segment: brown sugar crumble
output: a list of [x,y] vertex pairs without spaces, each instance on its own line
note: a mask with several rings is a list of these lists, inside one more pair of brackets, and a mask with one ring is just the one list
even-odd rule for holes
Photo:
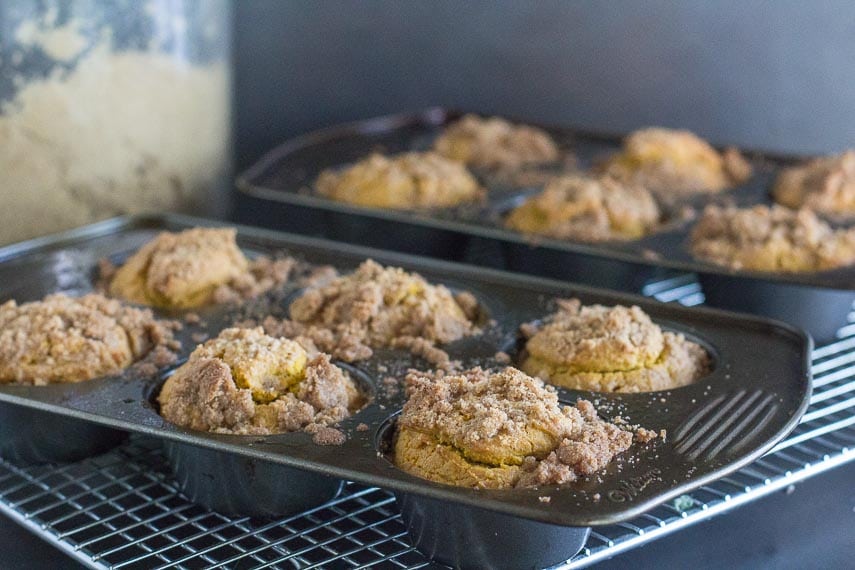
[[775,201],[785,206],[796,209],[805,207],[820,213],[849,217],[855,214],[855,150],[850,149],[838,155],[817,158],[804,164],[783,169],[775,181],[772,192]]
[[529,338],[526,343],[526,356],[521,367],[526,372],[558,386],[602,392],[643,392],[667,389],[690,384],[709,372],[711,361],[707,352],[698,344],[688,340],[681,334],[663,331],[640,307],[584,305],[577,299],[558,300],[558,310],[540,323],[530,323],[520,331]]
[[143,373],[152,372],[176,360],[175,352],[181,345],[172,335],[179,326],[176,322],[155,319],[151,311],[128,306],[98,294],[90,294],[75,298],[60,293],[47,296],[43,300],[19,305],[13,300],[0,305],[0,383],[16,383],[42,385],[53,383],[74,383],[120,372],[130,367]]
[[477,324],[480,309],[476,299],[469,293],[454,294],[442,285],[432,285],[417,274],[397,268],[384,267],[368,259],[355,272],[335,279],[322,286],[308,289],[290,305],[290,319],[267,318],[261,323],[268,334],[296,339],[346,362],[352,362],[370,358],[375,348],[385,347],[405,349],[440,367],[448,367],[452,364],[447,353],[436,346],[481,332]]
[[630,182],[626,183],[606,177],[596,178],[575,174],[558,177],[550,181],[541,192],[529,198],[510,212],[504,221],[507,228],[528,234],[535,234],[561,239],[588,242],[598,242],[614,240],[632,240],[640,238],[656,230],[665,217],[651,193],[644,187]]
[[361,432],[365,432],[369,430],[369,425],[363,422],[359,423],[356,427],[356,431]]
[[541,129],[526,125],[516,125],[498,117],[483,118],[476,115],[469,114],[448,126],[434,144],[435,150],[444,156],[483,168],[516,169],[526,165],[554,162],[559,159],[559,149],[550,135]]
[[286,282],[296,262],[289,257],[275,259],[263,256],[252,260],[246,258],[236,244],[236,230],[232,228],[194,228],[177,233],[162,232],[145,244],[120,267],[112,267],[106,259],[100,263],[102,287],[111,295],[133,302],[157,307],[187,309],[206,305],[237,302],[255,297]]
[[305,430],[312,434],[312,440],[316,445],[329,446],[333,445],[336,446],[344,444],[347,439],[345,433],[338,429],[327,426],[313,426]]
[[515,488],[568,483],[599,471],[633,444],[633,434],[599,418],[592,403],[579,399],[575,406],[561,405],[554,389],[514,368],[508,367],[494,373],[477,368],[460,373],[410,371],[406,378],[408,397],[398,421],[394,447],[394,460],[399,467],[414,475],[441,483],[476,488]]
[[639,183],[664,198],[685,196],[695,193],[716,193],[743,183],[752,176],[752,167],[736,148],[729,148],[721,152],[690,131],[661,128],[645,128],[630,133],[624,141],[622,150],[599,166],[599,171],[618,180]]
[[346,372],[331,363],[328,355],[307,352],[299,343],[286,339],[266,336],[261,328],[251,329],[224,329],[218,336],[197,347],[186,362],[166,381],[158,397],[161,415],[171,422],[194,430],[247,435],[265,435],[303,430],[314,434],[314,439],[325,444],[334,444],[343,437],[323,429],[341,421],[363,405],[364,397]]
[[796,211],[777,205],[771,207],[760,205],[748,208],[721,207],[712,205],[707,206],[691,233],[691,248],[693,255],[700,259],[735,269],[744,269],[760,271],[803,272],[826,270],[855,263],[855,228],[835,229],[807,208]]
[[392,156],[375,153],[343,169],[328,169],[321,172],[316,182],[317,194],[331,199],[367,207],[394,209],[417,209],[449,207],[464,203],[478,201],[485,195],[477,180],[467,169],[463,163],[446,157],[434,152],[406,152]]

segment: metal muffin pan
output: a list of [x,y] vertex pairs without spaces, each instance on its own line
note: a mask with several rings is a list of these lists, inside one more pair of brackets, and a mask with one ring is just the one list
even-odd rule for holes
[[[490,191],[484,204],[425,211],[397,211],[354,206],[320,196],[311,191],[316,177],[323,170],[354,162],[374,151],[391,153],[427,149],[445,125],[459,117],[459,113],[436,108],[417,113],[386,116],[323,129],[290,140],[273,150],[238,178],[238,187],[245,196],[238,208],[251,223],[450,259],[460,259],[463,252],[479,239],[498,244],[507,269],[594,285],[635,291],[661,268],[698,273],[712,306],[750,312],[783,320],[810,331],[819,341],[830,340],[845,320],[855,296],[855,266],[814,273],[791,274],[733,270],[695,259],[688,250],[688,234],[693,222],[676,219],[652,235],[631,242],[616,241],[592,244],[528,236],[502,227],[503,216],[540,186],[511,185],[477,169],[472,170]],[[798,157],[759,152],[745,152],[756,172],[748,182],[722,194],[694,197],[671,207],[671,218],[680,218],[674,207],[684,205],[700,210],[706,203],[732,203],[742,206],[773,203],[768,193],[778,168],[798,161]],[[619,148],[622,136],[596,134],[579,130],[541,126],[556,138],[561,148],[574,154],[582,171]],[[568,169],[553,166],[538,171],[544,175]],[[757,293],[747,297],[743,294],[746,283]]]
[[[238,226],[238,244],[249,253],[285,252],[312,263],[329,264],[345,272],[367,258],[419,272],[429,280],[473,291],[495,322],[481,334],[444,347],[465,365],[496,366],[495,353],[517,344],[519,324],[549,315],[553,298],[575,296],[585,303],[638,304],[667,329],[681,331],[708,346],[717,364],[711,374],[695,384],[671,391],[621,395],[559,390],[562,400],[572,402],[579,397],[591,398],[606,417],[620,414],[629,422],[668,432],[667,440],[634,447],[596,477],[565,486],[507,491],[482,491],[445,486],[411,476],[394,466],[386,454],[389,431],[405,398],[401,390],[389,391],[381,379],[389,375],[401,377],[407,368],[427,366],[404,351],[378,350],[372,359],[353,365],[373,388],[373,400],[339,426],[348,438],[342,446],[315,445],[307,433],[294,433],[257,437],[196,432],[174,426],[160,417],[153,402],[168,370],[149,377],[132,373],[75,384],[42,387],[0,385],[0,426],[32,436],[31,445],[39,447],[44,431],[2,410],[24,409],[115,430],[147,434],[163,440],[188,496],[231,513],[270,514],[269,504],[285,498],[273,511],[306,508],[306,500],[321,502],[337,492],[338,479],[346,479],[391,489],[401,497],[408,525],[418,545],[439,559],[463,565],[477,565],[477,558],[461,559],[461,543],[437,552],[436,545],[450,540],[441,527],[425,525],[424,514],[436,511],[436,504],[449,504],[449,523],[470,517],[481,521],[491,513],[532,521],[531,534],[544,524],[566,527],[550,557],[567,558],[584,542],[585,526],[617,523],[742,467],[759,457],[794,428],[807,405],[810,393],[809,336],[784,324],[707,309],[689,309],[635,296],[258,229]],[[12,298],[24,303],[61,290],[81,294],[92,289],[98,258],[123,258],[161,231],[223,224],[179,215],[119,218],[0,250],[0,302]],[[294,291],[287,288],[282,293],[235,310],[216,308],[198,311],[204,323],[186,326],[179,333],[184,357],[193,349],[192,335],[203,330],[211,334],[252,312],[286,311],[283,301]],[[502,533],[499,515],[490,547],[520,543]],[[76,428],[62,428],[67,442],[77,438]]]

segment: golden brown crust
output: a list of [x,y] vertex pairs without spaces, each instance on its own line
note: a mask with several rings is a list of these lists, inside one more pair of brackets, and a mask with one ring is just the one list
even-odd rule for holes
[[95,294],[75,298],[60,294],[46,296],[42,301],[20,304],[11,300],[0,306],[0,383],[12,382],[41,385],[51,383],[74,383],[120,372],[160,347],[174,347],[171,330],[165,324],[155,319],[150,311],[126,306],[117,301]]
[[730,148],[720,153],[705,141],[689,131],[660,128],[646,128],[631,133],[624,141],[623,150],[610,158],[600,167],[600,171],[621,181],[637,183],[663,196],[677,197],[695,193],[716,193],[745,182],[751,175],[751,166],[736,149]]
[[186,362],[165,383],[158,397],[161,415],[171,422],[194,430],[241,434],[270,434],[301,430],[309,431],[341,421],[362,404],[363,398],[353,381],[343,370],[331,364],[328,355],[320,354],[311,357],[303,347],[291,340],[266,336],[261,328],[251,329],[230,328],[224,330],[216,337],[197,347]]
[[320,349],[348,362],[370,358],[373,348],[384,347],[403,348],[417,352],[437,362],[448,356],[434,346],[480,332],[475,323],[478,305],[469,293],[454,294],[444,286],[430,284],[418,274],[407,272],[399,268],[384,267],[368,259],[353,273],[335,279],[321,287],[307,290],[290,305],[291,320],[279,321],[268,319],[263,324],[268,332],[293,337],[305,337]]
[[561,405],[554,390],[516,369],[509,367],[497,372],[490,372],[477,368],[457,374],[410,372],[407,377],[409,397],[398,420],[394,458],[397,465],[411,474],[445,484],[478,488],[506,488],[566,483],[602,469],[616,454],[628,449],[632,442],[632,434],[599,419],[590,402],[579,401],[575,407]]
[[653,231],[659,224],[662,216],[659,208],[650,192],[638,185],[621,183],[607,177],[597,179],[584,176],[570,175],[553,179],[542,192],[530,198],[511,212],[505,222],[507,227],[526,233],[544,235],[555,238],[593,242],[609,240],[626,240],[637,239]]
[[825,214],[849,216],[855,215],[855,150],[850,150],[838,155],[819,158],[798,166],[784,169],[777,177],[772,192],[774,199],[780,204],[795,209],[805,207]]
[[690,384],[709,371],[709,357],[704,349],[681,335],[663,331],[638,307],[590,305],[585,307],[576,299],[560,302],[558,311],[546,319],[546,324],[534,330],[526,345],[527,355],[521,369],[552,384],[570,388],[606,392],[641,392],[669,389]]
[[162,232],[142,247],[111,275],[108,290],[111,295],[136,303],[165,308],[195,308],[211,303],[229,302],[256,296],[286,281],[294,262],[289,258],[274,260],[264,257],[251,262],[247,260],[236,244],[236,230],[231,228],[195,228],[176,233]]
[[760,205],[743,209],[728,207],[708,206],[691,232],[691,251],[697,258],[736,269],[746,269],[758,271],[805,272],[825,270],[852,264],[855,260],[855,228],[835,230],[811,211],[806,209],[795,211],[777,205],[770,207]]
[[559,159],[559,149],[550,135],[541,129],[526,125],[514,125],[499,117],[483,118],[469,114],[448,126],[434,144],[434,149],[442,155],[477,167],[513,169],[528,165],[553,162]]
[[448,207],[477,200],[483,196],[483,190],[461,162],[451,160],[433,152],[410,152],[389,157],[376,153],[340,171],[326,170],[321,173],[316,183],[316,189],[319,194],[334,200],[362,206],[393,209],[412,209]]

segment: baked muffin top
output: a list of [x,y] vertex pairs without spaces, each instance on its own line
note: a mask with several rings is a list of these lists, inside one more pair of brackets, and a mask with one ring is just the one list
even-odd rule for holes
[[577,299],[559,300],[559,310],[545,319],[545,323],[525,328],[530,336],[525,345],[527,355],[522,366],[523,370],[554,384],[570,388],[610,392],[639,392],[669,389],[689,384],[709,371],[709,357],[705,350],[682,335],[664,331],[639,307],[591,305],[585,306]]
[[461,161],[474,166],[486,168],[518,168],[526,165],[546,163],[556,161],[559,157],[558,147],[549,134],[541,129],[526,125],[515,125],[499,117],[483,118],[476,115],[468,114],[448,126],[434,143],[434,149],[439,153],[449,158]]
[[581,399],[574,407],[561,404],[554,390],[517,369],[509,367],[499,371],[491,372],[476,368],[457,374],[411,371],[407,377],[408,398],[398,419],[395,446],[395,464],[412,474],[441,483],[478,488],[506,488],[568,483],[583,475],[589,475],[605,467],[615,455],[629,448],[633,439],[632,434],[600,419],[591,403]]
[[260,327],[252,329],[230,328],[197,347],[186,362],[168,378],[158,397],[161,416],[174,423],[193,430],[240,434],[271,434],[302,430],[309,431],[341,421],[361,405],[363,398],[352,379],[340,368],[332,364],[327,354],[310,354],[298,343],[287,339],[269,337]]
[[794,209],[805,207],[825,214],[849,216],[855,215],[855,150],[850,150],[838,155],[819,158],[805,164],[784,169],[778,176],[773,187],[772,193],[776,202]]
[[250,262],[237,246],[235,228],[194,228],[177,233],[162,232],[143,246],[109,277],[108,291],[113,296],[137,303],[164,308],[186,309],[255,296],[287,280],[294,261],[289,258],[274,261],[266,257]]
[[651,193],[641,186],[622,183],[608,177],[594,178],[577,175],[569,175],[553,179],[542,192],[528,199],[509,214],[505,221],[507,227],[518,231],[557,238],[593,242],[597,241],[638,239],[651,232],[659,225],[662,214]]
[[431,348],[436,344],[443,344],[480,332],[476,323],[479,311],[478,303],[471,294],[464,292],[455,294],[443,285],[432,285],[419,275],[392,267],[384,267],[368,259],[353,273],[339,277],[320,287],[308,289],[290,305],[290,321],[277,322],[271,319],[263,323],[268,332],[307,339],[320,349],[346,361],[361,360],[372,356],[372,348],[387,347],[411,349],[430,359]]
[[611,157],[600,166],[599,170],[621,181],[638,183],[663,196],[679,197],[695,193],[715,193],[742,183],[751,177],[751,167],[736,149],[728,148],[721,154],[705,141],[689,131],[660,128],[646,128],[631,133],[624,141],[622,151]]
[[[177,347],[168,324],[155,319],[150,311],[127,306],[97,294],[91,294],[76,298],[61,294],[52,294],[39,301],[19,305],[13,300],[0,305],[0,383],[17,383],[41,385],[52,383],[73,383],[118,373],[161,347],[166,350]],[[163,365],[174,359],[174,355],[164,353],[159,356]]]
[[825,270],[852,264],[855,260],[855,228],[845,229],[834,229],[808,209],[794,210],[775,205],[771,207],[759,205],[749,208],[708,206],[691,232],[691,252],[699,259],[736,269],[745,269],[758,271],[805,272]]
[[414,209],[448,207],[477,200],[483,196],[483,192],[477,181],[460,161],[452,160],[433,152],[409,152],[392,156],[387,156],[376,153],[342,170],[325,170],[319,176],[316,183],[316,189],[319,194],[334,200],[362,206],[395,209]]

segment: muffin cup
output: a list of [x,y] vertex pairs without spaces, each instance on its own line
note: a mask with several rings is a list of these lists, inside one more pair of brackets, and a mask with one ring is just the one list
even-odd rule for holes
[[49,463],[61,463],[72,462],[103,453],[121,443],[127,436],[126,432],[106,427],[83,420],[59,415],[2,401],[0,405],[0,457],[21,466]]
[[264,518],[280,517],[304,511],[322,504],[336,497],[344,484],[342,480],[266,461],[255,459],[175,441],[164,440],[163,445],[166,456],[178,483],[185,495],[192,501],[208,509],[224,515]]
[[778,282],[772,283],[760,279],[736,278],[720,274],[702,274],[698,276],[708,305],[719,308],[751,313],[783,321],[809,332],[817,344],[835,340],[837,330],[844,325],[855,301],[855,290],[844,290]]
[[546,568],[570,559],[583,548],[590,533],[590,528],[560,526],[521,518],[407,493],[395,493],[402,518],[412,542],[421,553],[435,561],[456,568],[470,569],[491,568]]
[[[396,491],[395,496],[403,522],[414,545],[424,555],[437,562],[456,568],[470,569],[491,568],[546,568],[570,559],[582,549],[589,535],[591,528],[565,526],[536,521],[471,506],[449,502],[411,493]],[[375,443],[378,452],[394,464],[391,456],[396,423],[399,414],[395,413],[385,421],[377,432]]]

